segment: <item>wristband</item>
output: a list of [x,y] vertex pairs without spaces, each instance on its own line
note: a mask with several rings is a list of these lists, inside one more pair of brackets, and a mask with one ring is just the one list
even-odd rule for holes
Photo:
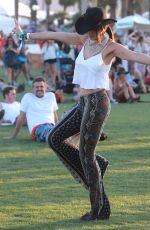
[[18,34],[19,40],[23,40],[24,38],[23,34],[24,36],[24,33],[22,32],[18,32]]
[[26,33],[26,38],[27,40],[30,39],[30,33],[28,33],[30,32]]
[[30,37],[30,33],[23,32],[19,32],[18,35],[20,40],[28,40]]

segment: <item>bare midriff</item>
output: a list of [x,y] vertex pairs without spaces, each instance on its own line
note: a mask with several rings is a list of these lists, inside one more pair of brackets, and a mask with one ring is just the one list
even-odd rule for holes
[[105,90],[100,88],[96,89],[86,89],[80,88],[80,96],[84,96],[98,92]]

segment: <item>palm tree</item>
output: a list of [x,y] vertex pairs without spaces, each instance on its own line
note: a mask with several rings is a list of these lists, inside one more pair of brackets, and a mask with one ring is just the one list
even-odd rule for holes
[[128,0],[122,0],[121,14],[122,17],[124,17],[128,15]]
[[30,4],[31,14],[31,20],[35,21],[36,23],[37,10],[33,8],[35,7],[33,6],[37,6],[37,0],[30,0]]
[[135,13],[142,14],[143,12],[144,0],[135,0],[133,1],[129,1],[128,8],[129,14],[131,15]]
[[85,1],[81,0],[78,0],[78,2],[80,14],[84,13],[88,6],[89,2],[88,0],[83,0]]
[[46,6],[46,18],[47,24],[47,28],[48,30],[49,20],[49,14],[50,8],[51,0],[45,0]]
[[98,6],[105,8],[108,4],[109,6],[110,0],[97,0],[97,6]]
[[59,0],[60,6],[61,4],[64,8],[64,12],[66,12],[67,7],[70,6],[74,5],[76,2],[76,0]]
[[15,3],[15,17],[17,21],[18,19],[18,9],[19,1],[17,0],[15,0],[14,5]]
[[98,0],[91,0],[92,6],[95,7],[93,6],[98,6]]
[[116,18],[116,10],[117,4],[117,0],[109,0],[110,10],[110,17],[115,18]]
[[137,7],[136,11],[138,14],[142,14],[144,12],[143,7],[144,9],[144,0],[136,0],[136,3]]

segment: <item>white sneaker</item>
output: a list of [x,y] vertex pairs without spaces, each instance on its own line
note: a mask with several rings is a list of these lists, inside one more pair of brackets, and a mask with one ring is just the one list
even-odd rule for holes
[[113,104],[118,104],[118,101],[116,99],[112,99],[109,101]]

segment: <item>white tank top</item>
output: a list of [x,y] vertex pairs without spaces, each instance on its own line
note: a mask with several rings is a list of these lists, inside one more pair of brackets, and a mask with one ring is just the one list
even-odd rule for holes
[[74,72],[73,81],[74,84],[77,84],[81,87],[79,88],[90,89],[104,89],[109,90],[109,73],[111,65],[112,64],[107,65],[103,62],[102,55],[101,53],[100,53],[85,60],[84,57],[84,45],[81,50],[76,59]]

